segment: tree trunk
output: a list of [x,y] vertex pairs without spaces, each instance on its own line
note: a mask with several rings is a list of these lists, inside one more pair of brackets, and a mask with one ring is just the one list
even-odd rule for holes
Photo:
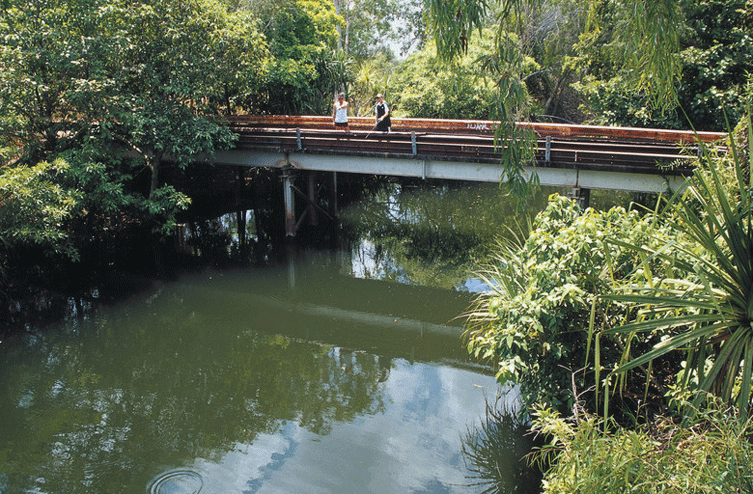
[[160,155],[153,156],[152,162],[150,166],[151,170],[151,181],[149,195],[149,199],[153,199],[152,198],[155,192],[159,186],[159,168],[160,170],[162,156]]
[[[342,51],[343,47],[342,40],[342,31],[341,27],[338,22],[336,26],[336,30],[338,34],[337,44],[337,48],[338,52]],[[336,15],[341,15],[341,0],[334,0],[334,3]]]
[[350,52],[349,51],[349,43],[350,27],[351,21],[350,10],[350,0],[346,0],[346,10],[345,14],[346,26],[346,30],[344,48],[346,53]]

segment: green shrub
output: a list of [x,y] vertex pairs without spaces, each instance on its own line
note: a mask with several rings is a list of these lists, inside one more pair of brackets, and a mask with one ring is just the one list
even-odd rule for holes
[[553,463],[543,478],[543,494],[613,493],[676,493],[680,494],[709,493],[753,493],[753,446],[747,439],[753,431],[751,419],[738,415],[734,409],[724,409],[717,405],[695,416],[692,427],[679,427],[670,419],[660,418],[637,430],[618,428],[610,432],[604,432],[604,423],[592,416],[583,417],[574,424],[550,410],[539,410],[533,425],[552,440],[536,454],[538,460]]
[[[605,338],[603,331],[624,323],[626,308],[618,303],[607,304],[602,298],[630,278],[635,283],[649,283],[672,267],[663,261],[646,262],[639,252],[625,248],[609,240],[613,239],[660,248],[668,243],[678,241],[678,233],[658,223],[653,214],[643,214],[618,207],[605,211],[588,209],[582,212],[575,202],[555,194],[550,197],[549,205],[536,219],[529,236],[521,245],[501,245],[495,260],[483,275],[493,289],[478,299],[468,318],[466,335],[468,350],[477,357],[490,360],[496,365],[498,382],[503,383],[513,382],[519,384],[525,412],[537,403],[548,405],[562,412],[571,409],[581,391],[593,388],[580,397],[593,411],[605,371],[616,368],[625,348],[631,346],[639,348],[651,335],[639,339],[629,335]],[[667,373],[678,372],[679,361],[663,370]]]
[[78,253],[68,240],[69,234],[64,230],[64,225],[74,213],[77,201],[81,199],[81,192],[65,188],[55,181],[56,176],[67,172],[70,167],[65,161],[59,159],[52,163],[40,163],[32,167],[23,166],[3,168],[0,173],[0,248],[9,250],[26,248],[30,245],[39,245],[57,253],[64,253],[72,258],[76,258]]

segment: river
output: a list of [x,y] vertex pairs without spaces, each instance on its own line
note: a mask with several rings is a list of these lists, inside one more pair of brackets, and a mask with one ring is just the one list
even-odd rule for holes
[[[391,184],[343,212],[343,243],[335,250],[300,249],[283,260],[256,267],[201,268],[183,272],[173,278],[136,283],[126,277],[109,283],[118,296],[92,289],[88,297],[67,299],[63,318],[49,323],[25,323],[3,337],[0,347],[0,493],[14,493],[376,493],[472,493],[484,490],[463,452],[463,440],[482,422],[487,403],[499,397],[511,411],[515,406],[514,393],[496,384],[491,367],[470,358],[461,343],[462,313],[468,309],[474,292],[484,288],[471,273],[515,213],[496,186],[429,187],[413,188]],[[520,486],[510,477],[510,492],[534,492],[533,486]]]

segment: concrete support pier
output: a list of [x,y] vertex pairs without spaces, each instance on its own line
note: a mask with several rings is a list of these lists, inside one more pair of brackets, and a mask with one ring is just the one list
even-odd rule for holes
[[291,237],[295,236],[296,230],[295,211],[295,207],[293,185],[294,171],[290,169],[284,169],[282,177],[283,181],[284,206],[285,220],[285,232],[287,237]]

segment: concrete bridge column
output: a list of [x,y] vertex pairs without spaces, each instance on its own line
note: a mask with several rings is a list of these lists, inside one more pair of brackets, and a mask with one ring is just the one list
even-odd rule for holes
[[287,237],[291,237],[295,236],[296,230],[294,193],[293,188],[293,182],[294,172],[288,168],[283,171],[283,182],[285,225],[285,232]]
[[575,200],[582,209],[589,207],[590,197],[590,189],[578,187],[574,187],[569,195],[567,196],[571,199]]
[[319,223],[319,219],[316,207],[316,194],[315,171],[310,171],[307,173],[308,183],[308,204],[309,224],[312,226],[317,226]]
[[337,198],[338,194],[337,185],[337,171],[331,173],[332,179],[332,185],[330,191],[330,201],[332,213],[333,217],[337,218],[339,215],[339,211]]
[[[287,237],[294,237],[303,221],[308,218],[308,224],[314,227],[319,226],[322,215],[332,221],[336,221],[337,213],[337,206],[336,173],[332,173],[331,208],[331,212],[316,202],[319,194],[316,183],[317,171],[308,170],[306,174],[308,191],[304,192],[297,187],[294,182],[299,170],[290,167],[282,169],[282,176],[284,192],[285,233]],[[300,217],[296,218],[295,194],[305,202],[305,207]]]

